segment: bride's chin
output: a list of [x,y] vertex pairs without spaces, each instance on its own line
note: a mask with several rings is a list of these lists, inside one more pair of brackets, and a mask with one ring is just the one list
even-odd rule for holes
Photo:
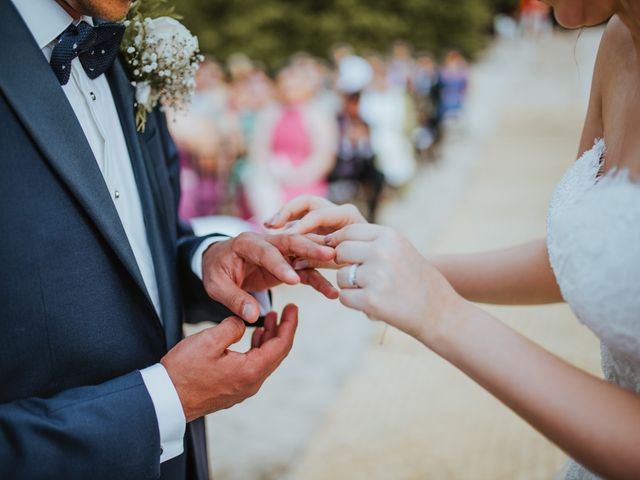
[[564,5],[554,7],[554,15],[559,24],[563,27],[569,29],[577,29],[585,27],[591,27],[605,23],[615,14],[614,10],[602,5],[599,11],[587,11],[589,8],[578,8]]
[[556,8],[554,11],[554,15],[558,23],[563,27],[569,29],[576,29],[581,28],[586,26],[584,21],[584,17],[578,14],[574,11],[564,11],[561,9]]

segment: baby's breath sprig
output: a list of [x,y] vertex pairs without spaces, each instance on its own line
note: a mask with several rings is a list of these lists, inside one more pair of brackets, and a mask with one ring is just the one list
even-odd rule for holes
[[135,0],[132,4],[125,22],[126,28],[121,47],[129,77],[136,90],[136,124],[138,131],[144,132],[147,116],[159,103],[162,108],[182,109],[190,103],[195,89],[195,75],[199,65],[203,58],[199,51],[198,40],[178,20],[172,6],[167,5],[167,0]]

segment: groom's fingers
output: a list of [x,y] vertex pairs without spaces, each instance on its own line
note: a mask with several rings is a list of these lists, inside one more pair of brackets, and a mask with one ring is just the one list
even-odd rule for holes
[[278,325],[277,326],[278,318],[278,314],[274,312],[270,312],[265,316],[264,327],[264,332],[261,341],[261,345],[268,341],[277,335],[277,331]]
[[218,325],[202,332],[209,337],[211,344],[212,351],[216,353],[221,354],[227,350],[232,345],[241,340],[246,329],[245,325],[239,318],[233,317],[228,317]]
[[271,374],[288,354],[292,347],[298,322],[298,308],[294,305],[287,305],[283,312],[280,324],[277,328],[276,335],[267,341],[263,340],[260,348],[250,350],[246,355],[247,361],[250,363],[251,367],[265,376]]
[[335,270],[340,267],[335,261],[325,262],[321,262],[304,259],[296,259],[293,264],[293,268],[299,273],[300,270],[327,269],[330,270]]
[[299,270],[298,273],[300,275],[302,283],[310,286],[329,299],[333,300],[338,299],[339,293],[325,277],[316,270]]
[[264,332],[264,328],[260,327],[255,329],[252,335],[251,343],[251,347],[254,348],[258,348],[260,347],[262,343],[262,339]]
[[335,252],[333,248],[326,246],[324,242],[320,242],[318,236],[309,236],[299,235],[284,234],[278,235],[267,236],[265,240],[273,245],[286,257],[297,257],[315,261],[325,262],[333,260],[335,256]]
[[313,233],[307,233],[309,234],[304,234],[304,237],[308,239],[321,246],[325,246],[325,237],[326,236]]
[[236,238],[235,252],[243,259],[256,266],[263,268],[280,281],[287,284],[293,285],[301,282],[299,277],[278,248],[268,241],[262,236],[251,234],[244,234]]

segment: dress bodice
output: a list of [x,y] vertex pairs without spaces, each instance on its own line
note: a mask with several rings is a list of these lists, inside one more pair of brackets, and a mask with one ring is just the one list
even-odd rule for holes
[[[594,332],[601,342],[603,372],[607,381],[640,393],[640,184],[631,181],[628,170],[614,169],[604,175],[599,175],[604,160],[605,140],[598,140],[592,149],[584,153],[567,172],[561,181],[551,201],[548,218],[548,246],[550,261],[563,296],[579,320]],[[579,465],[571,464],[567,477],[572,479],[595,478]]]

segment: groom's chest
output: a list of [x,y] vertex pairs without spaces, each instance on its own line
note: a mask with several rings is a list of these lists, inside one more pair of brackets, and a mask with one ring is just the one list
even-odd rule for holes
[[[84,73],[77,58],[72,63],[70,81],[62,89],[70,104],[103,178],[105,186],[129,238],[139,238],[139,242],[132,242],[132,246],[139,244],[145,240],[144,223],[139,189],[144,187],[136,182],[132,161],[109,83],[104,75],[91,79]],[[141,138],[136,135],[131,141],[140,143]],[[148,256],[149,252],[136,252],[138,256]],[[136,146],[141,150],[147,147],[141,144]],[[149,176],[145,170],[138,174]]]
[[77,57],[72,63],[71,74],[69,82],[61,87],[69,103],[94,156],[103,176],[107,182],[118,173],[114,166],[116,162],[124,164],[131,162],[117,108],[109,83],[104,75],[94,79],[88,78],[81,70]]

